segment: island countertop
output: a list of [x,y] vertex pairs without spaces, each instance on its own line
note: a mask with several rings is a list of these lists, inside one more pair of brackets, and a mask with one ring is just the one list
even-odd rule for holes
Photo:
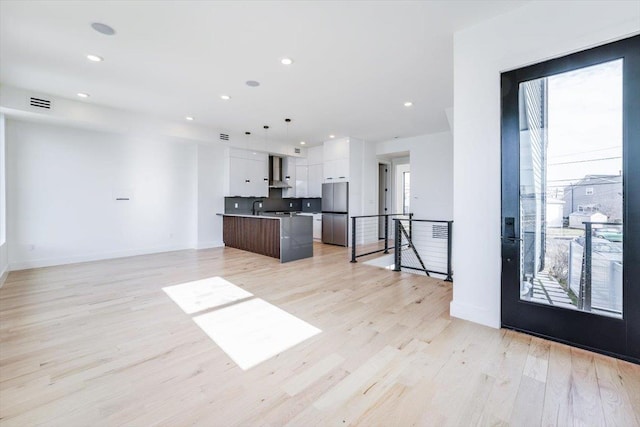
[[313,230],[312,217],[301,215],[268,215],[226,214],[219,213],[223,218],[223,240],[226,246],[244,250],[280,259],[282,263],[313,256]]
[[279,219],[280,217],[284,217],[285,215],[275,215],[264,214],[260,215],[242,214],[235,214],[217,213],[218,216],[229,217],[233,217],[254,218],[275,219]]

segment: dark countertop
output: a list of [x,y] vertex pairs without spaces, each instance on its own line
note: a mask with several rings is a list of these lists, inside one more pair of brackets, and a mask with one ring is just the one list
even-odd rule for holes
[[299,216],[312,215],[316,214],[320,214],[323,212],[300,212],[302,211],[288,212],[276,211],[270,212],[260,211],[258,215],[246,214],[236,214],[218,213],[215,215],[224,216],[234,216],[238,217],[259,218],[272,218],[270,219],[285,218]]
[[284,217],[288,217],[289,215],[262,215],[240,214],[233,214],[217,213],[216,215],[222,216],[237,217],[253,218],[272,219],[280,219]]

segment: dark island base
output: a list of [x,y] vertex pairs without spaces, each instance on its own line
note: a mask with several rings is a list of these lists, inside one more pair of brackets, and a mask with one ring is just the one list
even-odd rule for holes
[[270,218],[262,217],[256,218],[227,216],[223,216],[223,240],[225,245],[229,247],[240,249],[280,259],[280,221],[276,218]]
[[256,216],[250,215],[218,214],[223,216],[223,240],[226,246],[256,253],[279,259],[283,263],[297,260],[313,256],[313,220],[312,216],[286,215],[264,215]]

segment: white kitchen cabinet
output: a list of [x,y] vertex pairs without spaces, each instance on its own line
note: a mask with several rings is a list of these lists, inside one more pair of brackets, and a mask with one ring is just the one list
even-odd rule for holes
[[324,163],[323,174],[323,182],[344,182],[349,180],[349,158],[341,158],[337,159],[329,160]]
[[322,214],[313,214],[313,238],[316,240],[321,240],[322,238]]
[[321,164],[323,163],[323,159],[324,147],[322,146],[316,146],[308,149],[307,154],[307,165],[312,165]]
[[297,164],[295,168],[296,171],[295,184],[296,197],[308,197],[308,186],[309,182],[308,171],[308,165],[299,165]]
[[316,165],[308,165],[308,197],[322,197],[323,170],[323,165],[320,164]]
[[238,158],[230,157],[229,160],[229,183],[228,196],[240,196],[244,194],[247,190],[247,186],[245,182],[246,176],[246,164],[247,160]]
[[326,141],[323,145],[323,158],[324,162],[341,159],[348,158],[350,154],[349,149],[349,138],[343,138],[339,139]]
[[265,153],[261,153],[235,149],[230,151],[228,162],[229,167],[228,196],[263,197],[268,197],[268,155]]
[[316,240],[322,240],[322,214],[301,213],[298,215],[304,216],[308,216],[312,217],[313,231],[313,239]]
[[283,160],[283,166],[282,177],[284,182],[291,186],[290,188],[283,189],[282,196],[286,198],[290,198],[301,197],[298,193],[296,184],[297,176],[297,168],[296,163],[297,159],[293,157],[285,157]]
[[323,182],[323,146],[317,146],[308,149],[306,158],[297,158],[295,170],[295,191],[296,197],[302,198],[307,197],[322,197],[322,191],[321,187]]
[[323,146],[323,157],[324,161],[323,180],[325,182],[342,182],[349,181],[350,171],[350,142],[349,138],[342,138],[342,139],[326,141]]
[[269,193],[268,188],[269,183],[268,180],[268,167],[267,160],[264,161],[260,160],[248,160],[247,167],[251,168],[247,175],[250,182],[249,184],[251,189],[249,196],[262,197],[268,197]]

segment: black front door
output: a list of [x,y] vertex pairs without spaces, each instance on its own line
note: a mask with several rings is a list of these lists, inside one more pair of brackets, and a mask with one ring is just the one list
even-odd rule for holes
[[502,74],[502,292],[501,317],[503,326],[634,361],[640,362],[640,35]]

